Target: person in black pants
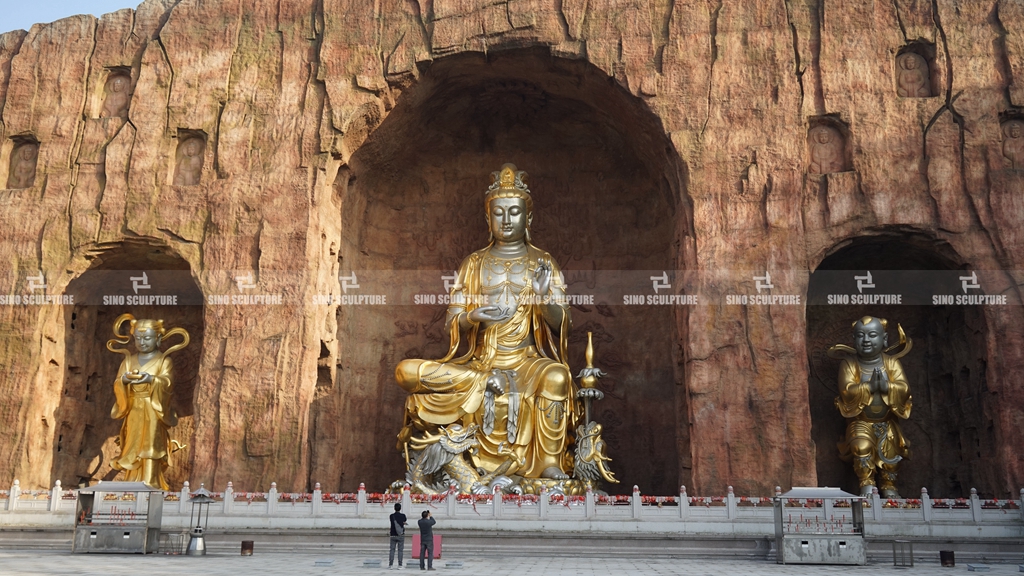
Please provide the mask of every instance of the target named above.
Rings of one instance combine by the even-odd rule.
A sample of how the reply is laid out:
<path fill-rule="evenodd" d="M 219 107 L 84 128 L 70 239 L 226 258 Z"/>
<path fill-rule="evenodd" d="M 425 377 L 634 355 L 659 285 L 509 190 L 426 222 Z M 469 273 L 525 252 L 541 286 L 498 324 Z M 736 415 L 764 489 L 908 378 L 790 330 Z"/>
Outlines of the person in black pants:
<path fill-rule="evenodd" d="M 395 512 L 389 517 L 390 523 L 390 539 L 389 562 L 389 569 L 393 569 L 395 557 L 396 547 L 398 555 L 398 566 L 400 570 L 403 566 L 404 548 L 404 534 L 407 521 L 406 515 L 401 513 L 401 504 L 397 502 L 394 506 Z"/>
<path fill-rule="evenodd" d="M 420 549 L 420 570 L 435 570 L 432 566 L 434 547 L 432 528 L 436 523 L 435 519 L 431 517 L 430 511 L 423 511 L 421 517 L 418 523 L 420 530 L 420 538 L 421 542 Z"/>

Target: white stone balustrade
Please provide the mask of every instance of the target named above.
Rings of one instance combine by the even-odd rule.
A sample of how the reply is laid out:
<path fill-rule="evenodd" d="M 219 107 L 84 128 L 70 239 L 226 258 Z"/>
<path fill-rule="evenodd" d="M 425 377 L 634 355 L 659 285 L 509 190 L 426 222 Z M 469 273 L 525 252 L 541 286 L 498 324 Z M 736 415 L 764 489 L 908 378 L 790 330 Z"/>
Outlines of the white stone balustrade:
<path fill-rule="evenodd" d="M 267 493 L 236 492 L 229 481 L 223 493 L 213 495 L 222 502 L 210 507 L 209 529 L 274 528 L 377 528 L 385 524 L 395 502 L 402 502 L 404 512 L 417 516 L 420 508 L 428 509 L 448 528 L 507 530 L 673 532 L 698 534 L 773 535 L 773 502 L 767 497 L 737 497 L 730 486 L 725 497 L 689 496 L 684 485 L 677 496 L 643 496 L 635 486 L 630 496 L 600 496 L 591 492 L 579 497 L 543 492 L 538 495 L 504 495 L 499 491 L 482 495 L 460 495 L 454 491 L 434 496 L 412 494 L 408 485 L 398 494 L 369 494 L 361 483 L 357 494 L 324 494 L 318 482 L 311 493 L 279 493 L 275 482 Z M 1024 488 L 1017 499 L 982 500 L 973 488 L 968 498 L 934 499 L 922 488 L 920 499 L 883 499 L 875 491 L 866 503 L 866 533 L 876 537 L 1024 538 Z M 72 527 L 76 492 L 63 489 L 58 481 L 51 490 L 23 491 L 17 479 L 7 492 L 0 491 L 0 526 L 41 527 Z M 790 499 L 785 504 L 784 517 L 787 521 L 816 522 L 853 521 L 849 505 Z M 189 482 L 179 492 L 166 493 L 163 517 L 164 528 L 186 528 L 191 511 Z M 125 507 L 126 495 L 106 494 L 100 507 Z M 132 508 L 143 505 L 132 501 Z"/>

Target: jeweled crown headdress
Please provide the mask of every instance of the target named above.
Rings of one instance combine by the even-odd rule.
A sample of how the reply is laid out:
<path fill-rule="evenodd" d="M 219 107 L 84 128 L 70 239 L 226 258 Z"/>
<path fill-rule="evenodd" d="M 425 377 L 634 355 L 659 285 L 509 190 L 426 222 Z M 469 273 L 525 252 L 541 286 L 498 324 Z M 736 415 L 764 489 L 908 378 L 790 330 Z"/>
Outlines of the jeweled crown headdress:
<path fill-rule="evenodd" d="M 514 164 L 506 163 L 497 171 L 491 174 L 492 182 L 485 195 L 485 204 L 489 204 L 491 200 L 498 198 L 524 198 L 528 212 L 532 212 L 533 206 L 532 196 L 526 182 L 528 176 L 525 171 L 518 170 Z"/>

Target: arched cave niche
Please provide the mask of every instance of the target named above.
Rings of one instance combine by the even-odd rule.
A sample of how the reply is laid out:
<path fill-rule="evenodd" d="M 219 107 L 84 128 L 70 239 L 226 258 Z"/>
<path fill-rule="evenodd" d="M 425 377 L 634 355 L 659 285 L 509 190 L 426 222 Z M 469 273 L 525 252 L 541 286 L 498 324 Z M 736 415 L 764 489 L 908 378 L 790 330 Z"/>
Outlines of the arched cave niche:
<path fill-rule="evenodd" d="M 899 422 L 911 448 L 911 458 L 901 462 L 896 489 L 906 498 L 917 498 L 924 486 L 933 497 L 966 497 L 972 487 L 990 495 L 1000 484 L 992 457 L 995 445 L 986 389 L 986 320 L 980 308 L 950 305 L 918 305 L 931 302 L 932 294 L 961 294 L 959 273 L 942 275 L 942 279 L 922 283 L 919 271 L 963 271 L 967 266 L 948 244 L 908 231 L 888 231 L 879 235 L 855 238 L 830 251 L 810 277 L 807 312 L 807 346 L 809 366 L 809 396 L 818 483 L 823 486 L 839 486 L 856 493 L 860 488 L 851 464 L 840 460 L 836 444 L 845 432 L 846 422 L 835 406 L 839 361 L 825 355 L 830 346 L 841 343 L 853 345 L 852 323 L 866 314 L 887 319 L 890 346 L 898 341 L 897 322 L 913 341 L 912 351 L 901 359 L 911 390 L 913 406 L 910 418 Z M 858 294 L 852 278 L 872 270 L 875 289 L 863 292 L 879 294 L 901 293 L 903 305 L 828 305 L 828 295 L 839 292 L 835 287 L 848 275 L 853 294 Z"/>
<path fill-rule="evenodd" d="M 170 436 L 188 447 L 171 455 L 166 477 L 172 489 L 178 489 L 189 477 L 194 446 L 193 396 L 197 382 L 204 337 L 203 296 L 186 261 L 156 241 L 133 240 L 99 246 L 90 256 L 91 267 L 70 283 L 66 293 L 74 296 L 74 305 L 65 305 L 66 334 L 64 387 L 56 415 L 58 429 L 54 439 L 52 477 L 67 486 L 114 479 L 119 472 L 111 468 L 110 461 L 120 453 L 117 443 L 121 421 L 112 419 L 110 413 L 114 403 L 113 384 L 123 356 L 106 350 L 106 342 L 113 337 L 113 323 L 120 314 L 131 313 L 137 318 L 163 319 L 165 328 L 182 327 L 190 334 L 190 345 L 172 355 L 174 377 L 172 403 L 180 422 L 170 430 Z M 133 305 L 130 298 L 139 296 L 174 296 L 176 304 L 165 299 L 159 304 Z M 134 341 L 126 347 L 135 352 Z M 168 342 L 177 343 L 180 339 L 175 336 Z"/>
<path fill-rule="evenodd" d="M 941 94 L 941 72 L 936 63 L 936 48 L 934 44 L 923 41 L 915 41 L 899 49 L 894 62 L 896 91 L 897 95 L 904 98 L 926 98 Z"/>
<path fill-rule="evenodd" d="M 567 275 L 570 294 L 596 294 L 595 305 L 574 306 L 569 358 L 574 377 L 583 366 L 587 332 L 594 332 L 597 365 L 610 373 L 600 384 L 607 396 L 593 408 L 621 483 L 607 489 L 627 493 L 635 482 L 646 493 L 670 494 L 689 479 L 689 432 L 681 369 L 680 322 L 671 310 L 655 307 L 626 307 L 601 290 L 595 271 L 670 270 L 680 266 L 680 240 L 692 230 L 684 167 L 659 121 L 644 104 L 590 63 L 553 58 L 546 50 L 520 50 L 487 55 L 471 54 L 441 58 L 424 70 L 418 83 L 403 93 L 392 112 L 351 158 L 351 173 L 338 175 L 343 208 L 341 270 L 421 271 L 414 292 L 443 293 L 440 271 L 454 271 L 465 256 L 489 243 L 483 201 L 491 173 L 509 161 L 528 173 L 534 204 L 532 243 L 552 254 Z M 369 487 L 383 487 L 404 476 L 404 460 L 395 446 L 406 395 L 394 381 L 394 367 L 404 358 L 440 358 L 447 352 L 444 304 L 339 307 L 340 387 L 314 409 L 312 481 L 339 483 L 343 490 L 353 490 L 362 480 Z"/>

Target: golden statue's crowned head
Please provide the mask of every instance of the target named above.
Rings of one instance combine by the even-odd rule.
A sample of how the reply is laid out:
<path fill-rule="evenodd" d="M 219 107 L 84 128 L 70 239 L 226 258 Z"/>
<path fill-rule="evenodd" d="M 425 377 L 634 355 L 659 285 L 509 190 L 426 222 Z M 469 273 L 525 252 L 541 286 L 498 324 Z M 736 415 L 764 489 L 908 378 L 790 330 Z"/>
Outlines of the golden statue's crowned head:
<path fill-rule="evenodd" d="M 853 322 L 851 325 L 854 329 L 859 324 L 863 326 L 866 326 L 872 322 L 877 320 L 882 327 L 883 331 L 887 329 L 888 322 L 886 319 L 869 316 L 865 316 L 858 320 Z"/>
<path fill-rule="evenodd" d="M 527 173 L 517 169 L 514 164 L 506 163 L 497 171 L 491 174 L 492 182 L 485 195 L 485 207 L 489 213 L 491 201 L 500 198 L 520 198 L 524 200 L 528 214 L 533 212 L 533 202 L 531 193 L 527 186 Z"/>
<path fill-rule="evenodd" d="M 532 222 L 533 206 L 532 196 L 526 184 L 526 172 L 517 170 L 515 165 L 506 162 L 499 171 L 492 173 L 492 182 L 485 194 L 485 213 L 489 228 L 491 242 L 500 237 L 506 241 L 516 239 L 524 239 L 530 241 L 530 226 Z M 513 206 L 520 203 L 519 207 Z"/>
<path fill-rule="evenodd" d="M 148 329 L 152 329 L 157 334 L 163 336 L 166 332 L 162 319 L 157 320 L 147 319 L 140 319 L 131 323 L 131 332 L 133 335 L 136 331 L 140 331 Z"/>

